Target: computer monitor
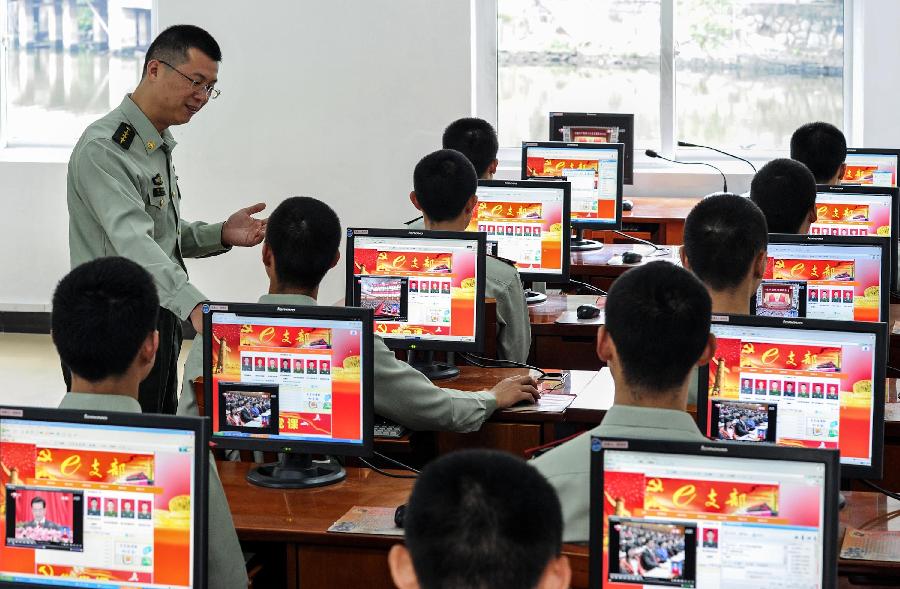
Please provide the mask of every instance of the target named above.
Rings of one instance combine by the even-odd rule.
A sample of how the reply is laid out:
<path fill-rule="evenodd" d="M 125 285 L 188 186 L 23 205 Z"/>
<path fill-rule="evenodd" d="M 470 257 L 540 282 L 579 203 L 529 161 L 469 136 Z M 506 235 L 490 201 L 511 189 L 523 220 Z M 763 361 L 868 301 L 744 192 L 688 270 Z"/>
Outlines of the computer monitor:
<path fill-rule="evenodd" d="M 845 173 L 841 180 L 841 185 L 858 185 L 867 186 L 898 187 L 897 171 L 900 160 L 900 149 L 860 148 L 847 148 L 846 165 Z"/>
<path fill-rule="evenodd" d="M 837 585 L 838 494 L 839 468 L 836 452 L 756 444 L 610 439 L 591 438 L 590 583 L 591 589 L 649 587 L 761 587 L 784 589 L 800 587 L 834 589 Z"/>
<path fill-rule="evenodd" d="M 582 238 L 583 229 L 606 230 L 619 230 L 622 226 L 622 212 L 624 157 L 624 145 L 620 143 L 522 142 L 522 179 L 545 178 L 567 179 L 571 184 L 571 226 L 577 230 L 571 246 L 573 250 L 599 249 L 603 245 Z"/>
<path fill-rule="evenodd" d="M 753 434 L 761 422 L 745 408 L 747 403 L 777 405 L 775 419 L 766 419 L 765 429 L 775 428 L 775 442 L 780 445 L 841 450 L 842 477 L 880 479 L 882 475 L 885 390 L 886 324 L 728 315 L 713 315 L 711 331 L 717 338 L 717 349 L 710 364 L 699 369 L 697 405 L 699 425 L 703 434 L 716 439 L 759 441 L 760 436 Z M 734 413 L 750 417 L 735 422 Z"/>
<path fill-rule="evenodd" d="M 488 243 L 496 246 L 496 256 L 515 262 L 520 275 L 527 288 L 531 282 L 568 282 L 570 261 L 569 249 L 571 236 L 568 230 L 571 198 L 570 182 L 523 180 L 479 180 L 477 194 L 479 202 L 467 231 L 484 231 Z M 535 293 L 527 299 L 530 304 L 546 300 L 546 295 Z"/>
<path fill-rule="evenodd" d="M 570 143 L 624 143 L 624 157 L 623 184 L 633 185 L 634 127 L 634 114 L 616 113 L 550 112 L 549 117 L 549 140 Z"/>
<path fill-rule="evenodd" d="M 898 234 L 898 219 L 900 215 L 898 204 L 898 188 L 866 186 L 831 186 L 819 185 L 817 189 L 816 206 L 817 220 L 811 225 L 809 233 L 813 235 L 828 235 L 849 236 L 872 235 L 889 240 L 891 287 L 894 291 L 898 290 L 897 254 Z"/>
<path fill-rule="evenodd" d="M 346 255 L 346 304 L 373 309 L 376 332 L 391 349 L 429 352 L 427 361 L 413 365 L 432 379 L 449 378 L 459 373 L 454 365 L 433 362 L 432 351 L 480 353 L 484 342 L 485 257 L 486 235 L 480 232 L 462 232 L 350 228 L 348 232 Z"/>
<path fill-rule="evenodd" d="M 827 319 L 850 321 L 887 322 L 889 317 L 890 259 L 887 240 L 876 237 L 843 237 L 837 236 L 770 234 L 764 277 L 751 302 L 751 314 L 771 317 Z"/>
<path fill-rule="evenodd" d="M 373 448 L 373 322 L 371 309 L 335 307 L 298 306 L 290 304 L 253 304 L 208 302 L 203 305 L 204 396 L 207 415 L 212 419 L 212 443 L 219 448 L 281 452 L 280 462 L 255 467 L 247 475 L 248 481 L 256 485 L 279 488 L 301 488 L 322 486 L 343 480 L 347 474 L 337 462 L 313 462 L 310 455 L 368 456 Z"/>
<path fill-rule="evenodd" d="M 206 587 L 209 456 L 209 422 L 200 418 L 111 412 L 100 410 L 83 411 L 0 406 L 0 555 L 0 587 L 49 587 L 116 588 L 127 586 L 174 589 Z"/>

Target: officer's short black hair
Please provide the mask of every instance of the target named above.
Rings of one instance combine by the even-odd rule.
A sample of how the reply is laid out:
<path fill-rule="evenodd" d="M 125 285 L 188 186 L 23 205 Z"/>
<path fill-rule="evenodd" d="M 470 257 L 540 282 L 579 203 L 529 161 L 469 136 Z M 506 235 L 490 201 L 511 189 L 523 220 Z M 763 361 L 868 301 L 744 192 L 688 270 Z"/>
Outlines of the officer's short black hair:
<path fill-rule="evenodd" d="M 461 152 L 451 149 L 442 149 L 427 155 L 419 161 L 414 170 L 414 191 L 425 216 L 434 221 L 439 222 L 454 219 L 460 215 L 468 201 L 477 192 L 477 174 L 471 162 Z"/>
<path fill-rule="evenodd" d="M 561 553 L 563 524 L 560 503 L 554 490 L 538 471 L 522 460 L 507 453 L 489 450 L 466 450 L 443 456 L 428 465 L 418 479 L 412 492 L 404 519 L 405 539 L 420 586 L 424 589 L 488 588 L 495 589 L 522 589 L 535 587 L 548 564 Z"/>
<path fill-rule="evenodd" d="M 691 269 L 700 280 L 713 290 L 723 291 L 737 287 L 746 277 L 759 253 L 766 251 L 768 242 L 767 222 L 761 210 L 747 198 L 729 193 L 722 193 L 709 196 L 698 203 L 687 216 L 684 227 L 684 252 Z"/>
<path fill-rule="evenodd" d="M 750 198 L 762 211 L 766 217 L 769 233 L 780 233 L 797 234 L 803 222 L 814 206 L 817 192 L 816 181 L 809 169 L 803 163 L 790 159 L 783 158 L 770 161 L 760 169 L 751 181 Z"/>
<path fill-rule="evenodd" d="M 151 60 L 158 60 L 166 62 L 173 66 L 181 65 L 188 60 L 188 50 L 192 48 L 200 51 L 217 63 L 223 59 L 220 47 L 216 40 L 205 30 L 194 25 L 173 25 L 161 32 L 153 41 L 147 51 L 143 68 L 143 74 L 146 74 L 147 66 Z"/>
<path fill-rule="evenodd" d="M 316 288 L 332 265 L 339 250 L 342 235 L 340 221 L 334 210 L 327 204 L 313 197 L 297 196 L 283 200 L 268 219 L 265 241 L 274 255 L 275 274 L 282 285 L 310 289 Z"/>
<path fill-rule="evenodd" d="M 666 261 L 656 261 L 627 271 L 613 283 L 607 298 L 605 328 L 615 345 L 626 381 L 636 393 L 652 397 L 681 385 L 699 360 L 707 344 L 710 331 L 711 311 L 711 299 L 706 289 L 694 275 L 682 268 Z"/>
<path fill-rule="evenodd" d="M 136 358 L 141 346 L 156 328 L 160 304 L 156 287 L 149 273 L 133 261 L 120 257 L 107 257 L 93 260 L 75 268 L 59 282 L 53 295 L 51 321 L 51 334 L 62 363 L 76 375 L 90 382 L 96 382 L 111 376 L 119 376 L 125 373 Z"/>
<path fill-rule="evenodd" d="M 825 183 L 831 180 L 838 172 L 840 167 L 845 161 L 847 153 L 847 146 L 844 134 L 832 124 L 824 122 L 812 122 L 799 127 L 793 134 L 790 141 L 790 158 L 802 162 L 812 173 L 818 183 Z"/>
<path fill-rule="evenodd" d="M 491 124 L 481 118 L 462 118 L 453 122 L 445 129 L 442 139 L 442 147 L 446 149 L 454 149 L 465 155 L 473 165 L 479 178 L 483 177 L 493 161 L 497 159 L 499 144 L 496 132 Z"/>

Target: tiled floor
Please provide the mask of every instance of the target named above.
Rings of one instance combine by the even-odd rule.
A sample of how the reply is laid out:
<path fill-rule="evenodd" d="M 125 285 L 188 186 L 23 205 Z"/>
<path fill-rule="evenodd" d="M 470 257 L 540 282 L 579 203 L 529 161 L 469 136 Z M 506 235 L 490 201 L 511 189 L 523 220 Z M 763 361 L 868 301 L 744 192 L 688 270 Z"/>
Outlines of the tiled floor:
<path fill-rule="evenodd" d="M 65 393 L 65 389 L 58 356 L 49 335 L 39 335 L 0 333 L 0 404 L 12 405 L 56 407 Z M 192 341 L 188 340 L 183 344 L 179 366 L 179 378 Z"/>

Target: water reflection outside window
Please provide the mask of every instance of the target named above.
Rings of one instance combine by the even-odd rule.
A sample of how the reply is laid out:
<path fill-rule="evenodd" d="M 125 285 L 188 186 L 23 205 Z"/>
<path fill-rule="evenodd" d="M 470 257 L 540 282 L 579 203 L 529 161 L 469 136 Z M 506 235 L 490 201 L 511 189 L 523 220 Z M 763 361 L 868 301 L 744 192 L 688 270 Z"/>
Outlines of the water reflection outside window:
<path fill-rule="evenodd" d="M 674 0 L 676 138 L 734 148 L 786 149 L 792 130 L 807 121 L 822 120 L 843 126 L 843 63 L 844 43 L 843 0 Z M 660 147 L 660 36 L 661 0 L 498 0 L 499 77 L 498 82 L 498 129 L 502 146 L 517 146 L 521 140 L 547 139 L 547 112 L 554 111 L 634 112 L 637 150 Z"/>
<path fill-rule="evenodd" d="M 119 104 L 124 94 L 132 90 L 140 79 L 145 52 L 151 40 L 151 0 L 0 0 L 5 3 L 5 36 L 4 64 L 0 64 L 0 73 L 6 110 L 5 119 L 1 121 L 3 138 L 7 146 L 73 146 L 86 126 Z"/>

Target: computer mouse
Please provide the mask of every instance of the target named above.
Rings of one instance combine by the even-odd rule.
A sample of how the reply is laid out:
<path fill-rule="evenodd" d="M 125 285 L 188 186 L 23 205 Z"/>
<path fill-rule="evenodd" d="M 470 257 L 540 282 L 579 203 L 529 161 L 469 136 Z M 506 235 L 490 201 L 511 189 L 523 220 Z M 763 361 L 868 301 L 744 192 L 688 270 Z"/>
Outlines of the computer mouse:
<path fill-rule="evenodd" d="M 622 256 L 622 260 L 624 264 L 635 264 L 641 262 L 643 257 L 641 254 L 631 251 L 633 252 L 625 252 Z"/>
<path fill-rule="evenodd" d="M 596 318 L 600 315 L 601 309 L 594 305 L 588 304 L 584 304 L 579 306 L 576 311 L 576 315 L 578 319 L 592 319 Z"/>
<path fill-rule="evenodd" d="M 623 211 L 630 211 L 633 209 L 634 205 L 633 201 L 626 199 L 622 201 L 622 207 Z"/>
<path fill-rule="evenodd" d="M 404 523 L 405 513 L 407 508 L 407 504 L 400 504 L 396 509 L 394 516 L 394 520 L 396 527 L 400 528 L 404 528 Z"/>

